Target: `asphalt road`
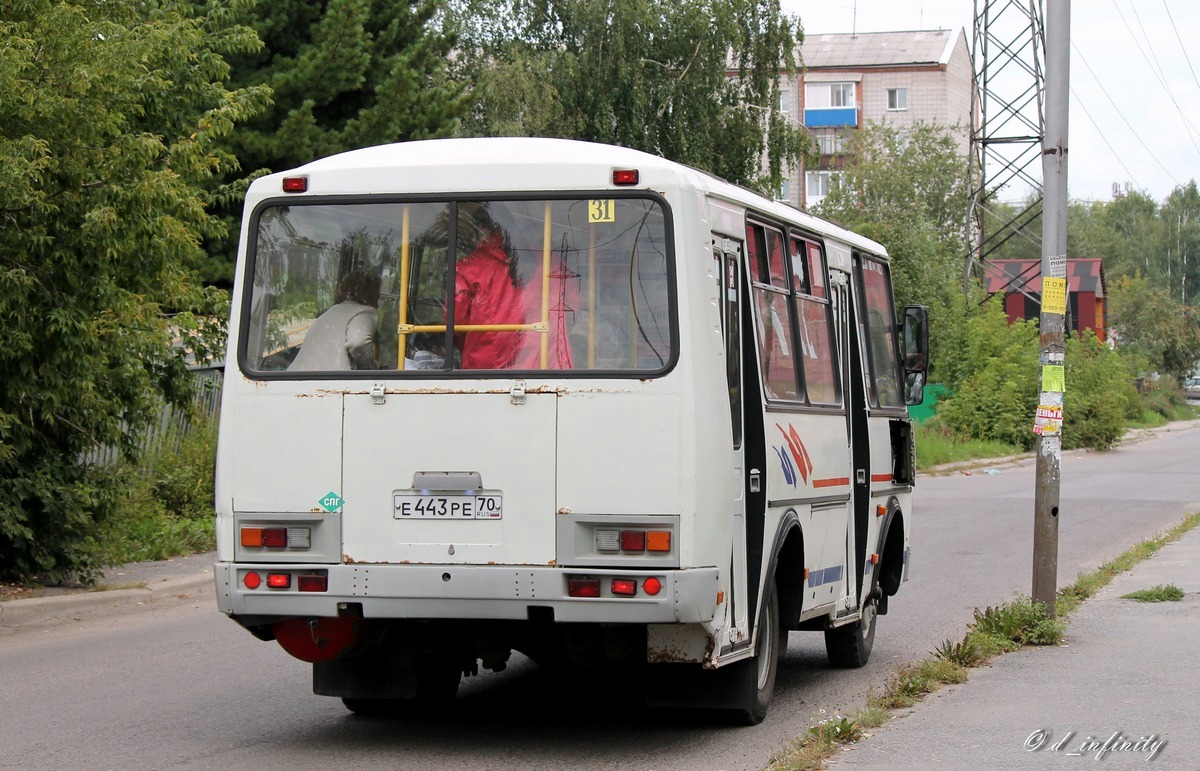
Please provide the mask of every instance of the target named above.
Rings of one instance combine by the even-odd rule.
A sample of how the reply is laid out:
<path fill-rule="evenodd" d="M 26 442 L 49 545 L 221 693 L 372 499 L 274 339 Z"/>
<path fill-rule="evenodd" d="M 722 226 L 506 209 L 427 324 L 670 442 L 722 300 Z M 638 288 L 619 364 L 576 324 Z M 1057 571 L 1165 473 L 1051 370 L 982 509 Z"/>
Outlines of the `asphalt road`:
<path fill-rule="evenodd" d="M 394 721 L 370 721 L 348 715 L 338 700 L 311 695 L 309 667 L 255 639 L 215 612 L 210 594 L 188 601 L 0 636 L 0 748 L 0 767 L 41 769 L 102 768 L 322 768 L 757 769 L 816 719 L 862 707 L 869 689 L 880 690 L 898 665 L 923 657 L 945 639 L 962 637 L 975 608 L 1008 600 L 1031 586 L 1033 463 L 998 471 L 920 478 L 916 500 L 911 578 L 880 620 L 871 664 L 855 672 L 829 670 L 820 634 L 792 633 L 771 712 L 761 727 L 731 728 L 701 718 L 631 708 L 624 695 L 630 684 L 557 680 L 526 661 L 516 661 L 506 672 L 465 681 L 453 717 Z M 1191 459 L 1200 457 L 1200 431 L 1193 426 L 1109 453 L 1067 454 L 1062 465 L 1059 585 L 1200 508 L 1200 478 Z"/>

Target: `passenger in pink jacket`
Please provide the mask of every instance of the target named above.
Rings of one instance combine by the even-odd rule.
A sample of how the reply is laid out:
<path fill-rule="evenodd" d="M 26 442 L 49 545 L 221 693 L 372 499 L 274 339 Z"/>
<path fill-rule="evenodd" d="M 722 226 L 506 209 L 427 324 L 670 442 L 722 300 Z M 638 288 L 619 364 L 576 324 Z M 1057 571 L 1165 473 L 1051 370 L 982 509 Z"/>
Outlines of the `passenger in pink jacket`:
<path fill-rule="evenodd" d="M 467 257 L 459 261 L 456 267 L 454 309 L 454 325 L 489 324 L 521 324 L 526 322 L 526 308 L 523 290 L 517 284 L 514 258 L 511 245 L 500 230 L 493 230 Z M 469 331 L 455 334 L 455 342 L 461 354 L 460 368 L 465 369 L 509 369 L 514 367 L 526 333 L 519 331 Z"/>

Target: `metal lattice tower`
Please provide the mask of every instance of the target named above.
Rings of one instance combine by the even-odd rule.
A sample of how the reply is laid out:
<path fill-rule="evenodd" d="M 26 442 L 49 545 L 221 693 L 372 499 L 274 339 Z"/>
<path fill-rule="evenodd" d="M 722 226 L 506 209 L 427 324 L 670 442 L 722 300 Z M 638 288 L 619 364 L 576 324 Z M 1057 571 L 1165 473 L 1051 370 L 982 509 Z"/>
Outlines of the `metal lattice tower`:
<path fill-rule="evenodd" d="M 1042 209 L 1042 147 L 1045 134 L 1044 107 L 1044 60 L 1045 42 L 1043 0 L 975 0 L 972 52 L 977 97 L 973 104 L 968 212 L 968 250 L 964 279 L 964 291 L 969 285 L 971 277 L 980 274 L 990 255 L 1012 237 L 1022 237 L 1041 247 L 1039 216 Z M 995 206 L 1001 192 L 1029 194 L 1029 202 L 1016 216 Z"/>

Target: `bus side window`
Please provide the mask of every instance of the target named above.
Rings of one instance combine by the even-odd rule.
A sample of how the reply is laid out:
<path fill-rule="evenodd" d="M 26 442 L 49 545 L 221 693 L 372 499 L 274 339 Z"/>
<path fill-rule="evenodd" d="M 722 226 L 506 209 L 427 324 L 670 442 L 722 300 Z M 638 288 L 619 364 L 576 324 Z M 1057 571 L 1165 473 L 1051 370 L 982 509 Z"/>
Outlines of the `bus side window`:
<path fill-rule="evenodd" d="M 795 238 L 791 241 L 794 284 L 796 288 L 798 322 L 805 388 L 809 403 L 827 405 L 840 404 L 840 396 L 837 385 L 833 335 L 832 306 L 828 299 L 825 275 L 824 259 L 819 244 Z"/>
<path fill-rule="evenodd" d="M 862 294 L 860 326 L 864 338 L 863 342 L 867 355 L 870 375 L 868 389 L 868 394 L 871 405 L 881 407 L 898 407 L 904 404 L 900 388 L 900 383 L 895 316 L 891 298 L 890 278 L 886 264 L 862 255 L 856 255 L 855 264 Z"/>
<path fill-rule="evenodd" d="M 798 396 L 795 357 L 796 349 L 792 335 L 791 306 L 784 266 L 785 247 L 782 231 L 751 223 L 747 227 L 747 238 L 753 283 L 753 294 L 757 323 L 757 339 L 760 351 L 763 379 L 767 397 L 773 400 L 796 400 Z"/>

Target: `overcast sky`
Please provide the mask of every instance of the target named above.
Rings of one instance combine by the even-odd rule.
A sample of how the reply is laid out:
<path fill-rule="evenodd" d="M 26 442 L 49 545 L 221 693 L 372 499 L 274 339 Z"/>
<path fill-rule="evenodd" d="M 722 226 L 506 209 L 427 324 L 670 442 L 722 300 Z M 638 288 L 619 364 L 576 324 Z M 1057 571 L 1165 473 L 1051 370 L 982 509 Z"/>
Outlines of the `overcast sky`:
<path fill-rule="evenodd" d="M 1111 200 L 1113 182 L 1136 188 L 1161 202 L 1176 186 L 1200 178 L 1200 77 L 1200 4 L 1193 0 L 1077 0 L 1071 4 L 1071 101 L 1069 111 L 1068 186 L 1071 199 Z M 807 34 L 913 30 L 963 27 L 970 47 L 976 0 L 782 0 L 784 11 L 799 16 Z M 1007 191 L 1001 198 L 1021 197 Z M 993 1 L 993 12 L 1002 5 Z"/>

